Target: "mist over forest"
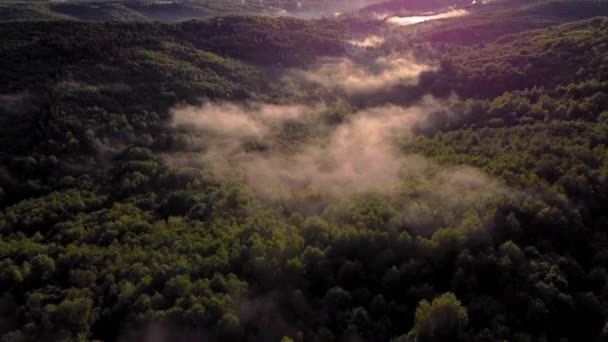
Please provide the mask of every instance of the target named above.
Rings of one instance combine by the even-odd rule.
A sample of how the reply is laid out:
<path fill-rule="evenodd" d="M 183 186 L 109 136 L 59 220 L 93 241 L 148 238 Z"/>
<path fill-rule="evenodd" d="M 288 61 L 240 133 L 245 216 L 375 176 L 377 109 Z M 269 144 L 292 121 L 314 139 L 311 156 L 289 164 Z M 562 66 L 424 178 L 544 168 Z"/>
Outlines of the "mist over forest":
<path fill-rule="evenodd" d="M 395 342 L 492 341 L 608 341 L 608 2 L 585 0 L 347 0 L 51 1 L 0 0 L 0 342 L 59 341 L 281 341 L 391 341 Z"/>

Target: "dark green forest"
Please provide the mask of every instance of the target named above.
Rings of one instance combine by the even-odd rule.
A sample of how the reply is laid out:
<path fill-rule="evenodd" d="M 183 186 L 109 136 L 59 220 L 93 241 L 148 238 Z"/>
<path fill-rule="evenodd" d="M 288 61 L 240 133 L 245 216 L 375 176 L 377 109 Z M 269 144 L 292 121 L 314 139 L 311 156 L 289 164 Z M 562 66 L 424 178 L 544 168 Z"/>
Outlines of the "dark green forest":
<path fill-rule="evenodd" d="M 395 27 L 369 13 L 396 11 L 409 14 L 445 6 L 446 2 L 390 1 L 342 16 L 305 19 L 238 14 L 167 23 L 143 14 L 142 3 L 107 3 L 88 17 L 74 3 L 2 3 L 0 12 L 0 341 L 420 341 L 608 341 L 608 16 L 608 3 L 568 0 L 513 1 L 465 6 L 469 15 Z M 370 35 L 387 37 L 380 45 L 352 51 L 349 40 Z M 400 60 L 421 68 L 410 83 Z M 332 84 L 342 69 L 353 75 Z M 174 19 L 185 15 L 147 9 Z M 380 74 L 383 85 L 368 86 Z M 356 164 L 351 173 L 340 172 L 352 162 Z M 336 68 L 319 76 L 325 64 Z M 360 72 L 366 89 L 355 82 Z M 400 82 L 385 85 L 397 73 Z"/>
<path fill-rule="evenodd" d="M 66 1 L 60 0 L 52 1 L 30 0 L 3 0 L 0 4 L 0 20 L 5 21 L 39 20 L 43 21 L 64 20 L 99 21 L 149 21 L 176 22 L 199 18 L 208 18 L 220 15 L 239 14 L 254 14 L 272 16 L 281 16 L 292 15 L 308 18 L 323 16 L 333 16 L 335 12 L 341 12 L 353 10 L 372 4 L 382 2 L 382 0 L 232 0 L 192 0 L 170 1 L 136 0 L 74 0 Z M 436 0 L 431 7 L 422 7 L 414 1 L 404 8 L 413 9 L 432 8 L 441 5 L 449 5 L 453 3 L 448 0 Z M 466 1 L 459 0 L 459 4 Z"/>

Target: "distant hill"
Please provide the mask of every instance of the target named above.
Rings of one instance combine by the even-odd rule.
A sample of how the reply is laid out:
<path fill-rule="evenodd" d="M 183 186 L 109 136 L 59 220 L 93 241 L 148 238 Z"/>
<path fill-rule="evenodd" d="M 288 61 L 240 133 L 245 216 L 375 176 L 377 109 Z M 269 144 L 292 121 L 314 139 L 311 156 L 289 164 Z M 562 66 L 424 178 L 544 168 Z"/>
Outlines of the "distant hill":
<path fill-rule="evenodd" d="M 48 4 L 51 11 L 80 20 L 95 21 L 144 21 L 149 20 L 149 18 L 136 11 L 118 3 L 94 3 L 90 4 L 86 3 L 58 3 L 54 4 Z"/>
<path fill-rule="evenodd" d="M 358 12 L 334 16 L 332 12 L 364 5 L 369 1 L 329 0 L 225 0 L 202 0 L 195 2 L 2 2 L 0 8 L 0 342 L 84 341 L 278 341 L 283 342 L 364 341 L 377 342 L 608 341 L 608 16 L 606 3 L 574 0 L 459 2 L 460 17 L 436 16 L 454 3 L 446 0 L 391 0 Z M 423 16 L 398 26 L 386 16 Z M 325 13 L 324 18 L 308 19 L 285 16 L 283 11 L 304 16 Z"/>
<path fill-rule="evenodd" d="M 32 4 L 28 3 L 0 3 L 0 21 L 29 20 L 51 20 L 72 19 L 72 17 L 53 11 L 47 3 L 36 3 Z"/>
<path fill-rule="evenodd" d="M 608 15 L 608 2 L 588 0 L 575 1 L 569 0 L 557 0 L 523 1 L 499 1 L 483 4 L 479 2 L 475 4 L 468 2 L 466 6 L 461 6 L 470 12 L 465 19 L 457 18 L 453 20 L 437 20 L 416 26 L 415 32 L 418 40 L 422 41 L 443 42 L 447 44 L 467 45 L 491 42 L 503 35 L 547 27 L 579 20 Z M 391 8 L 384 5 L 367 7 L 364 11 L 377 10 Z M 404 1 L 394 1 L 387 4 L 402 4 Z"/>
<path fill-rule="evenodd" d="M 308 17 L 333 16 L 337 13 L 357 9 L 382 0 L 360 0 L 356 1 L 340 0 L 268 0 L 262 1 L 242 0 L 161 1 L 146 1 L 134 0 L 132 1 L 87 1 L 33 2 L 13 1 L 0 3 L 0 21 L 29 20 L 54 20 L 69 19 L 91 21 L 147 21 L 176 22 L 199 18 L 233 14 L 255 14 L 271 16 L 289 16 Z"/>

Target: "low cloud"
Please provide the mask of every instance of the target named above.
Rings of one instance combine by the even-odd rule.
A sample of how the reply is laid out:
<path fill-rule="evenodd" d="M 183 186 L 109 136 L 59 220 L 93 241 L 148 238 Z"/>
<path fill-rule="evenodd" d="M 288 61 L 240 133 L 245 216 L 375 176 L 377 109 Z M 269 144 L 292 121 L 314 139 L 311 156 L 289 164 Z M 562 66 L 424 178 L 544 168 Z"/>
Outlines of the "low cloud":
<path fill-rule="evenodd" d="M 258 137 L 266 135 L 272 127 L 285 121 L 301 119 L 305 114 L 321 110 L 324 106 L 320 105 L 315 108 L 309 106 L 299 105 L 289 105 L 267 104 L 254 103 L 247 106 L 224 102 L 225 103 L 213 103 L 209 102 L 200 107 L 184 107 L 173 110 L 173 126 L 183 126 L 215 133 L 221 136 L 227 136 L 235 138 L 254 137 Z"/>
<path fill-rule="evenodd" d="M 409 199 L 401 203 L 401 223 L 421 235 L 429 235 L 439 228 L 451 226 L 459 223 L 468 212 L 489 213 L 483 208 L 498 198 L 515 196 L 518 194 L 500 181 L 489 176 L 477 168 L 463 165 L 459 166 L 445 166 L 430 162 L 420 161 L 418 172 L 408 179 L 401 193 Z M 491 225 L 492 216 L 480 219 L 480 224 L 486 226 Z M 468 228 L 483 228 L 480 226 Z"/>
<path fill-rule="evenodd" d="M 348 40 L 347 43 L 357 47 L 364 48 L 374 48 L 380 46 L 385 43 L 385 38 L 381 36 L 377 35 L 371 35 L 366 37 L 355 39 Z"/>
<path fill-rule="evenodd" d="M 328 194 L 337 195 L 348 193 L 375 191 L 388 192 L 398 179 L 402 160 L 397 157 L 396 145 L 392 142 L 400 133 L 405 132 L 417 121 L 416 114 L 422 111 L 417 108 L 405 109 L 393 106 L 368 109 L 354 114 L 351 120 L 339 126 L 325 139 L 319 143 L 304 146 L 295 153 L 286 155 L 273 153 L 242 157 L 241 164 L 246 170 L 248 184 L 260 192 L 270 197 L 274 193 L 282 195 L 291 191 L 306 189 L 314 191 L 322 191 Z"/>
<path fill-rule="evenodd" d="M 405 153 L 400 147 L 403 139 L 412 138 L 413 130 L 427 124 L 427 119 L 433 112 L 445 110 L 446 104 L 428 96 L 415 106 L 405 107 L 390 105 L 364 109 L 350 114 L 340 125 L 330 125 L 323 120 L 324 106 L 298 106 L 258 104 L 240 105 L 227 103 L 207 104 L 201 107 L 186 107 L 174 110 L 174 126 L 205 131 L 201 138 L 202 152 L 192 153 L 170 160 L 174 162 L 196 164 L 226 178 L 245 183 L 263 199 L 299 208 L 307 212 L 320 212 L 327 203 L 354 195 L 373 192 L 392 196 L 414 192 L 416 200 L 403 208 L 404 213 L 419 213 L 407 216 L 408 224 L 415 225 L 415 220 L 435 222 L 437 218 L 431 213 L 421 214 L 430 207 L 437 206 L 453 209 L 475 204 L 482 198 L 486 199 L 503 191 L 478 170 L 467 167 L 443 167 L 417 154 Z M 277 140 L 277 132 L 295 122 L 303 129 L 318 133 L 285 149 Z M 253 137 L 267 146 L 262 149 L 249 149 L 247 143 Z M 313 194 L 314 201 L 303 199 L 302 194 Z"/>
<path fill-rule="evenodd" d="M 427 71 L 435 69 L 434 66 L 418 62 L 411 54 L 394 54 L 376 58 L 370 63 L 361 65 L 349 58 L 330 58 L 324 59 L 314 68 L 305 71 L 301 70 L 293 71 L 292 75 L 305 81 L 341 91 L 350 96 L 366 93 L 371 93 L 390 88 L 399 84 L 412 85 L 417 83 L 421 73 Z"/>

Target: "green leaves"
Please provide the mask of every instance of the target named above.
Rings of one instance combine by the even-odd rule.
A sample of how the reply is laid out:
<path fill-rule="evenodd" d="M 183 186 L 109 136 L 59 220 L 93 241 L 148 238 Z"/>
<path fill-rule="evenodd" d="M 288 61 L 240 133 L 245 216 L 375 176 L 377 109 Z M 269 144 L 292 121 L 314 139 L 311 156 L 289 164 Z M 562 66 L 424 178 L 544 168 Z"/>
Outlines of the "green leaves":
<path fill-rule="evenodd" d="M 154 23 L 12 23 L 0 27 L 5 43 L 0 48 L 0 93 L 32 105 L 20 113 L 11 108 L 0 120 L 0 202 L 0 340 L 118 340 L 121 334 L 154 323 L 170 325 L 169 331 L 203 333 L 208 340 L 311 340 L 387 340 L 412 327 L 408 338 L 419 341 L 546 340 L 592 340 L 600 334 L 606 318 L 606 244 L 608 93 L 605 65 L 607 20 L 601 19 L 510 36 L 488 44 L 448 50 L 438 72 L 426 74 L 414 88 L 395 87 L 396 102 L 412 100 L 428 90 L 444 96 L 452 90 L 466 97 L 435 112 L 428 128 L 418 130 L 402 147 L 409 154 L 421 154 L 439 162 L 402 177 L 388 192 L 350 194 L 338 188 L 328 197 L 294 188 L 294 202 L 256 195 L 240 177 L 222 177 L 209 162 L 196 159 L 210 147 L 209 133 L 171 125 L 171 109 L 178 103 L 195 104 L 207 99 L 288 103 L 294 99 L 325 100 L 329 107 L 306 122 L 285 121 L 267 136 L 244 141 L 247 154 L 271 155 L 278 148 L 286 155 L 348 123 L 357 112 L 353 105 L 323 89 L 292 88 L 263 78 L 277 70 L 302 65 L 322 56 L 342 54 L 344 32 L 350 19 L 307 21 L 291 18 L 234 16 L 170 25 Z M 99 9 L 118 16 L 123 5 L 111 4 Z M 445 166 L 456 164 L 473 165 L 485 171 Z M 411 164 L 427 160 L 417 156 Z"/>
<path fill-rule="evenodd" d="M 415 337 L 415 341 L 423 342 L 440 341 L 457 341 L 462 339 L 461 334 L 468 321 L 468 315 L 466 309 L 453 293 L 448 292 L 433 299 L 430 303 L 426 300 L 422 300 L 418 305 L 415 315 L 415 322 L 410 334 Z"/>

